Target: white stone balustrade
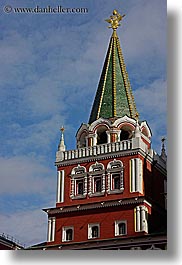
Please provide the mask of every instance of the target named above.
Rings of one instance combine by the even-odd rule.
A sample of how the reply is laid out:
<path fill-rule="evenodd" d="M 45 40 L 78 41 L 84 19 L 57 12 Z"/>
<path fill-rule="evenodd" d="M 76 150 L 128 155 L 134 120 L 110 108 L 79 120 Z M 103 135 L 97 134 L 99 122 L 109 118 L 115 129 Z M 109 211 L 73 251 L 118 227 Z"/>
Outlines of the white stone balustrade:
<path fill-rule="evenodd" d="M 132 140 L 126 140 L 124 141 L 112 143 L 103 144 L 90 147 L 86 147 L 75 149 L 76 150 L 58 151 L 56 154 L 56 162 L 75 159 L 88 157 L 100 155 L 110 153 L 122 151 L 127 150 L 131 150 L 132 148 Z"/>

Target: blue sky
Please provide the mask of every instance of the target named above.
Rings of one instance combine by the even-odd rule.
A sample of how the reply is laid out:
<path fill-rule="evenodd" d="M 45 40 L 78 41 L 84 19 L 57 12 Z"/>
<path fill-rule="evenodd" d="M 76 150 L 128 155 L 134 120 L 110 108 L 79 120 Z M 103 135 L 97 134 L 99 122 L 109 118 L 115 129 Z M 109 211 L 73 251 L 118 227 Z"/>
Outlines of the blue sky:
<path fill-rule="evenodd" d="M 68 149 L 75 149 L 75 135 L 82 122 L 88 122 L 89 115 L 97 87 L 110 37 L 112 32 L 104 20 L 110 16 L 113 9 L 117 9 L 122 14 L 126 15 L 118 32 L 137 107 L 140 114 L 140 118 L 147 121 L 152 130 L 152 147 L 160 153 L 161 137 L 166 135 L 167 121 L 166 104 L 167 99 L 166 62 L 166 0 L 115 0 L 111 1 L 103 0 L 76 1 L 40 0 L 29 1 L 23 0 L 1 0 L 0 7 L 0 61 L 1 65 L 0 80 L 0 122 L 1 126 L 0 137 L 0 181 L 0 231 L 11 235 L 28 245 L 46 240 L 47 226 L 47 215 L 40 209 L 55 206 L 56 176 L 56 170 L 54 166 L 55 156 L 60 136 L 59 128 L 64 124 L 65 130 L 65 142 Z M 64 7 L 88 7 L 88 14 L 27 14 L 3 13 L 3 7 L 7 5 L 14 7 L 45 7 L 49 5 L 53 7 L 60 5 Z"/>

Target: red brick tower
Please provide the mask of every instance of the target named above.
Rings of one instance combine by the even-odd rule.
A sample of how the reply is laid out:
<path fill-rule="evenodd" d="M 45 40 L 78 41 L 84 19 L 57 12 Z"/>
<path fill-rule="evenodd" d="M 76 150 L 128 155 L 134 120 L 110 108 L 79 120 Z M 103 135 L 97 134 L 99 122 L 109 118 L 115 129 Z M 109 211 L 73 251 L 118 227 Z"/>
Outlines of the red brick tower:
<path fill-rule="evenodd" d="M 63 128 L 60 144 L 56 155 L 57 177 L 57 199 L 55 208 L 44 209 L 48 215 L 48 241 L 46 247 L 48 249 L 128 249 L 138 248 L 145 249 L 165 248 L 166 240 L 166 157 L 163 143 L 161 156 L 157 154 L 151 147 L 151 131 L 146 121 L 139 120 L 139 115 L 137 111 L 122 52 L 116 30 L 123 17 L 115 9 L 112 16 L 106 21 L 110 23 L 113 30 L 93 106 L 88 124 L 82 124 L 76 135 L 77 148 L 73 150 L 66 150 L 64 143 Z"/>

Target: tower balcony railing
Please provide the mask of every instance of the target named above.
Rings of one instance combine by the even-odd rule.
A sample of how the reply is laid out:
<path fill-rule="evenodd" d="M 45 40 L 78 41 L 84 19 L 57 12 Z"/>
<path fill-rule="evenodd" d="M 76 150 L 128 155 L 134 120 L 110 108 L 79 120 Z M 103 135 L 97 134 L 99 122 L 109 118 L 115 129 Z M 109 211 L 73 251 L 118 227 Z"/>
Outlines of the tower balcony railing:
<path fill-rule="evenodd" d="M 132 148 L 132 140 L 125 140 L 123 141 L 111 143 L 102 144 L 94 146 L 88 147 L 84 147 L 73 150 L 59 151 L 57 152 L 56 157 L 56 162 L 62 161 L 88 157 L 100 155 L 104 154 L 117 152 L 127 150 L 131 150 Z"/>

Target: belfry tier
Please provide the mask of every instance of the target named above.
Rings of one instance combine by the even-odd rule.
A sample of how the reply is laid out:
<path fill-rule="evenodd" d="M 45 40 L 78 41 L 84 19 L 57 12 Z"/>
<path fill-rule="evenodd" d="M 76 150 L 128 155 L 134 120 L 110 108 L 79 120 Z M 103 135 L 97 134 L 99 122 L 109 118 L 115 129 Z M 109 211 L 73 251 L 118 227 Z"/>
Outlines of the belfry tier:
<path fill-rule="evenodd" d="M 124 141 L 126 145 L 134 143 L 134 139 L 139 138 L 143 143 L 143 147 L 145 144 L 145 148 L 150 148 L 150 143 L 151 133 L 150 129 L 145 121 L 144 121 L 139 124 L 138 120 L 136 120 L 125 115 L 124 117 L 112 119 L 100 118 L 96 120 L 90 124 L 82 124 L 78 131 L 76 136 L 77 142 L 77 148 L 90 147 L 99 145 L 104 144 L 108 144 L 122 142 Z"/>

